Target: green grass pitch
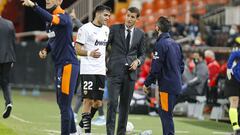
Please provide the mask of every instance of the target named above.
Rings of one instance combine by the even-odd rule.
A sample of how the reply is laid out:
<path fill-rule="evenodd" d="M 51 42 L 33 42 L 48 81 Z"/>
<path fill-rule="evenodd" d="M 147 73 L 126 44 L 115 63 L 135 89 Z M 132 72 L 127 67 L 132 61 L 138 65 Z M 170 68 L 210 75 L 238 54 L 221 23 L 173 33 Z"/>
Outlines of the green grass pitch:
<path fill-rule="evenodd" d="M 14 102 L 13 107 L 13 111 L 11 117 L 7 119 L 0 118 L 0 135 L 60 135 L 60 118 L 59 109 L 56 102 L 55 92 L 42 92 L 39 97 L 33 97 L 29 91 L 27 96 L 21 96 L 20 91 L 13 91 L 13 100 Z M 206 120 L 198 121 L 200 120 L 191 119 L 183 117 L 174 117 L 175 125 L 176 135 L 228 135 L 232 130 L 229 124 L 218 122 Z M 161 125 L 159 117 L 152 117 L 145 115 L 130 115 L 129 119 L 134 125 L 134 132 L 130 135 L 138 135 L 141 131 L 148 130 L 152 130 L 153 135 L 162 135 L 162 130 Z M 106 134 L 105 126 L 93 126 L 92 132 L 96 135 L 102 135 Z M 4 111 L 4 102 L 2 94 L 0 94 L 0 111 Z"/>

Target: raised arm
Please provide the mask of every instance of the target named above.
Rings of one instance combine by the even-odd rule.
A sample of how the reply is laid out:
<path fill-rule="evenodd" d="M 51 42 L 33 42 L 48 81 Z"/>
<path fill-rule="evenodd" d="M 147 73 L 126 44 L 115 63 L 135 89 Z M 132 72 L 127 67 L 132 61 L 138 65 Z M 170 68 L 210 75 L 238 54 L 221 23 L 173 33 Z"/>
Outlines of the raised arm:
<path fill-rule="evenodd" d="M 35 3 L 34 3 L 30 0 L 21 0 L 23 1 L 22 5 L 25 6 L 33 8 L 33 10 L 41 16 L 44 20 L 44 21 L 49 22 L 55 25 L 64 25 L 68 22 L 66 18 L 65 17 L 61 17 L 61 16 L 57 14 L 55 15 L 50 14 L 49 12 L 43 9 Z M 64 9 L 63 11 L 62 9 L 60 13 L 64 13 Z"/>

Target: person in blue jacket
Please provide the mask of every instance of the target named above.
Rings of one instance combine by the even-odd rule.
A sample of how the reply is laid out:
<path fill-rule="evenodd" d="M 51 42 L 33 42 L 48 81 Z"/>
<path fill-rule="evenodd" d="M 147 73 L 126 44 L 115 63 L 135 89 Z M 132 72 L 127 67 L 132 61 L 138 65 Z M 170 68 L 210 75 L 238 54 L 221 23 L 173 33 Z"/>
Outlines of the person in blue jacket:
<path fill-rule="evenodd" d="M 55 75 L 56 79 L 55 83 L 57 99 L 57 102 L 60 109 L 61 117 L 61 135 L 67 135 L 76 134 L 76 128 L 74 120 L 73 112 L 71 106 L 72 99 L 76 85 L 77 80 L 77 76 L 79 72 L 79 62 L 77 59 L 74 47 L 72 44 L 72 23 L 71 18 L 60 6 L 63 0 L 46 0 L 46 7 L 47 11 L 43 9 L 35 3 L 30 0 L 22 0 L 24 6 L 31 7 L 35 12 L 41 16 L 43 20 L 47 23 L 47 33 L 49 38 L 47 47 L 39 51 L 39 56 L 41 59 L 45 59 L 48 53 L 51 53 L 52 58 L 55 65 Z"/>
<path fill-rule="evenodd" d="M 228 78 L 225 83 L 224 93 L 230 102 L 229 112 L 229 116 L 231 123 L 233 129 L 236 135 L 240 135 L 240 129 L 238 121 L 238 111 L 240 92 L 240 64 L 239 60 L 240 56 L 240 50 L 239 50 L 236 48 L 235 47 L 232 51 L 228 60 L 227 67 L 227 78 Z"/>
<path fill-rule="evenodd" d="M 158 38 L 155 45 L 154 50 L 154 55 L 153 60 L 151 66 L 151 70 L 146 80 L 145 80 L 143 89 L 145 93 L 148 93 L 150 85 L 158 80 L 160 101 L 159 102 L 159 115 L 162 123 L 163 135 L 174 135 L 175 131 L 174 132 L 173 111 L 177 97 L 181 91 L 182 81 L 181 77 L 184 70 L 184 65 L 182 51 L 181 46 L 173 40 L 170 36 L 169 32 L 171 28 L 171 25 L 168 19 L 164 17 L 160 17 L 156 23 L 156 28 L 155 28 L 158 33 Z"/>

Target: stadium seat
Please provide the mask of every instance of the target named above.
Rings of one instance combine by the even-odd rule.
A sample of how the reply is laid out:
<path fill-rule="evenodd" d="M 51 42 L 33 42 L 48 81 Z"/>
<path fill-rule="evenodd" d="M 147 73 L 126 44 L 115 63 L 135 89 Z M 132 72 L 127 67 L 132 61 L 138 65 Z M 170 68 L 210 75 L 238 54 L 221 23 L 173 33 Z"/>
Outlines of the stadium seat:
<path fill-rule="evenodd" d="M 155 24 L 156 20 L 154 19 L 156 19 L 152 14 L 151 16 L 147 16 L 143 19 L 147 20 L 143 22 L 148 22 L 144 24 L 144 31 L 154 31 L 155 29 Z"/>
<path fill-rule="evenodd" d="M 160 15 L 158 16 L 166 16 L 167 11 L 165 10 L 167 9 L 162 9 L 162 8 L 158 10 L 157 13 L 158 14 Z"/>
<path fill-rule="evenodd" d="M 152 12 L 153 7 L 152 3 L 148 2 L 144 2 L 142 5 L 141 15 L 143 16 L 148 15 L 145 13 Z"/>
<path fill-rule="evenodd" d="M 170 4 L 169 7 L 173 7 L 178 6 L 178 0 L 170 0 L 172 1 L 168 3 Z"/>
<path fill-rule="evenodd" d="M 123 8 L 117 12 L 116 17 L 116 21 L 121 22 L 121 23 L 124 22 L 125 18 L 125 14 L 127 13 L 127 9 L 125 8 Z"/>
<path fill-rule="evenodd" d="M 207 0 L 206 4 L 207 3 L 209 5 L 218 4 L 216 3 L 221 4 L 226 4 L 230 1 L 228 0 Z"/>
<path fill-rule="evenodd" d="M 154 0 L 153 3 L 153 11 L 156 12 L 160 9 L 164 9 L 168 8 L 168 5 L 166 0 Z"/>
<path fill-rule="evenodd" d="M 137 19 L 136 26 L 138 28 L 142 28 L 143 26 L 143 22 L 141 17 L 138 21 Z"/>
<path fill-rule="evenodd" d="M 193 2 L 193 4 L 195 8 L 194 13 L 197 14 L 205 14 L 206 12 L 206 3 L 203 1 L 197 1 Z"/>

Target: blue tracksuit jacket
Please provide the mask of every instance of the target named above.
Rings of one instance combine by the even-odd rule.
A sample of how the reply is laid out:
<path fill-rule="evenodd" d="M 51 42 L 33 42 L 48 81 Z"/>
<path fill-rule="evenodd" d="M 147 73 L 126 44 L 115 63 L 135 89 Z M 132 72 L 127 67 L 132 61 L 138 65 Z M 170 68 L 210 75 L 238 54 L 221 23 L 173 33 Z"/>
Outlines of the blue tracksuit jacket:
<path fill-rule="evenodd" d="M 169 33 L 162 33 L 157 40 L 157 41 L 154 48 L 154 57 L 152 62 L 150 74 L 148 76 L 145 82 L 145 86 L 149 86 L 151 83 L 155 83 L 155 80 L 158 80 L 158 83 L 160 91 L 166 92 L 170 94 L 176 95 L 180 93 L 182 84 L 182 81 L 181 76 L 184 70 L 184 65 L 182 51 L 181 46 L 178 44 L 172 39 L 170 37 Z"/>

